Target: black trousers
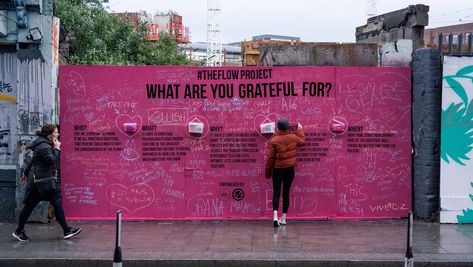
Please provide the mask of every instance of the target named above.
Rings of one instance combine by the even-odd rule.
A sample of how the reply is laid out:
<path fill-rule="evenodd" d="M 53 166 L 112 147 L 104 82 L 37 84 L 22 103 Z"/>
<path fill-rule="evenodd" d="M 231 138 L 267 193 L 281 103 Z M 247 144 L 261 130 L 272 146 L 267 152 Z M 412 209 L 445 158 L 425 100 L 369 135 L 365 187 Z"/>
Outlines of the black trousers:
<path fill-rule="evenodd" d="M 24 202 L 24 206 L 19 215 L 19 222 L 17 230 L 19 233 L 23 230 L 26 223 L 34 208 L 38 205 L 40 201 L 49 201 L 54 208 L 56 219 L 63 229 L 65 233 L 69 228 L 69 227 L 66 221 L 64 211 L 62 205 L 62 197 L 61 192 L 62 191 L 58 190 L 49 196 L 45 198 L 41 198 L 35 187 L 33 186 L 30 191 L 26 196 Z"/>
<path fill-rule="evenodd" d="M 294 179 L 295 173 L 295 167 L 288 167 L 286 168 L 274 168 L 272 172 L 273 194 L 273 198 L 272 202 L 273 206 L 273 210 L 278 210 L 279 205 L 279 201 L 281 193 L 281 188 L 282 186 L 283 204 L 283 213 L 287 213 L 290 203 L 289 195 L 292 183 Z"/>

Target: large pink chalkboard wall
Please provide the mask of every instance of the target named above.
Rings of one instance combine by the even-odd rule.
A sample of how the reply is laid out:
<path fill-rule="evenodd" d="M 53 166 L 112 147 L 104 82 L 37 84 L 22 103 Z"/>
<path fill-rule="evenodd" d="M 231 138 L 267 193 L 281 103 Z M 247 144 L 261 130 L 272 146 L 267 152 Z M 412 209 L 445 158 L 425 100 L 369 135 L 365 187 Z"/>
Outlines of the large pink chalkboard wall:
<path fill-rule="evenodd" d="M 125 219 L 261 219 L 271 217 L 271 180 L 265 179 L 263 170 L 268 140 L 272 134 L 261 133 L 260 124 L 275 122 L 278 117 L 288 117 L 293 128 L 299 121 L 304 127 L 308 144 L 298 152 L 298 163 L 295 181 L 292 188 L 289 216 L 293 218 L 328 218 L 351 219 L 388 218 L 405 216 L 411 208 L 411 69 L 394 67 L 371 68 L 353 67 L 300 67 L 234 68 L 108 66 L 60 66 L 60 118 L 62 149 L 61 170 L 64 207 L 69 218 L 84 219 L 112 219 L 117 210 L 122 210 Z M 189 124 L 204 126 L 202 133 L 189 133 Z"/>

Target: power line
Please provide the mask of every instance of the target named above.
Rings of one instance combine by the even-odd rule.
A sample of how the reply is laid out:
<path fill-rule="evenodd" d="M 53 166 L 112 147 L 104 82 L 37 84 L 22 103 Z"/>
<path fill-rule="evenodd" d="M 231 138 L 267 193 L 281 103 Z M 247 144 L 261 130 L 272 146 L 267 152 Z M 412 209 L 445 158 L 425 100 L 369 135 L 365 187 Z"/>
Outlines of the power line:
<path fill-rule="evenodd" d="M 452 14 L 455 14 L 465 12 L 471 10 L 473 10 L 473 8 L 469 8 L 467 9 L 463 9 L 447 12 L 436 15 L 430 15 L 429 17 L 433 18 L 436 17 L 440 17 Z"/>
<path fill-rule="evenodd" d="M 461 18 L 457 19 L 453 19 L 439 20 L 432 20 L 431 23 L 443 23 L 460 22 L 473 22 L 473 20 L 469 19 L 470 20 L 465 20 Z"/>
<path fill-rule="evenodd" d="M 451 26 L 451 24 L 456 25 L 453 23 L 459 23 L 457 22 L 464 23 L 468 23 L 473 22 L 473 20 L 442 20 L 444 21 L 439 21 L 433 22 L 430 24 L 429 22 L 429 27 L 438 27 Z M 442 25 L 444 24 L 450 24 L 448 25 Z"/>

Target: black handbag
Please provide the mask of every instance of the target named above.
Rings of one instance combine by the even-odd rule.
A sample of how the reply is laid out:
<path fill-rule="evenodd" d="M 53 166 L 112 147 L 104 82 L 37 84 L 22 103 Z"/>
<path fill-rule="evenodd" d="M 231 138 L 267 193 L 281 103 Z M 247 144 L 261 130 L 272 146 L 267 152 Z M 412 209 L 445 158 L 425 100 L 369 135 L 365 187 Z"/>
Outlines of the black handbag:
<path fill-rule="evenodd" d="M 57 183 L 57 177 L 47 177 L 39 179 L 36 179 L 34 175 L 34 183 L 37 190 L 40 196 L 44 198 L 44 197 L 51 196 L 57 189 L 58 188 Z"/>

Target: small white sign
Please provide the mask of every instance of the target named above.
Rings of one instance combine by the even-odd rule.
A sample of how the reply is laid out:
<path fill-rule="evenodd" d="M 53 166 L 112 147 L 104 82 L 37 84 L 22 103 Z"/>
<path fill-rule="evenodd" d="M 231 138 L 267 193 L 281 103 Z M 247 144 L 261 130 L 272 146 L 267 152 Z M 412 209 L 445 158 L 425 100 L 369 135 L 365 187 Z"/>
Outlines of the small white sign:
<path fill-rule="evenodd" d="M 260 124 L 261 133 L 264 134 L 270 133 L 273 134 L 275 133 L 275 123 L 273 122 L 267 122 L 269 123 L 264 123 Z"/>
<path fill-rule="evenodd" d="M 189 122 L 188 129 L 189 133 L 193 133 L 202 134 L 204 131 L 204 124 L 201 122 L 200 122 L 194 121 L 196 122 Z"/>

